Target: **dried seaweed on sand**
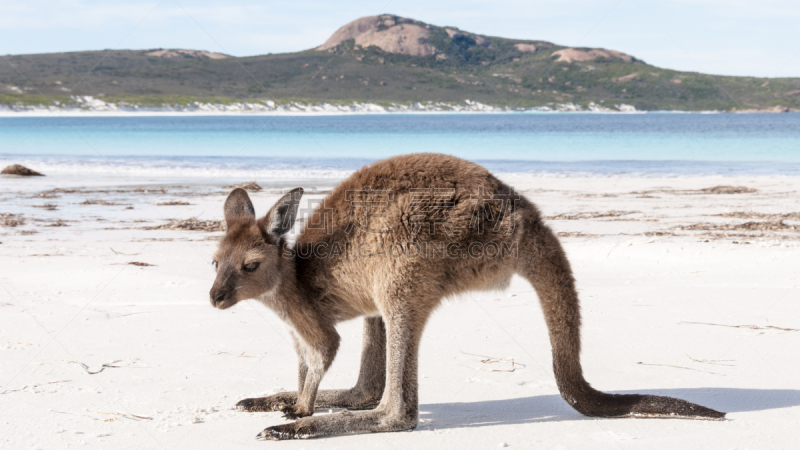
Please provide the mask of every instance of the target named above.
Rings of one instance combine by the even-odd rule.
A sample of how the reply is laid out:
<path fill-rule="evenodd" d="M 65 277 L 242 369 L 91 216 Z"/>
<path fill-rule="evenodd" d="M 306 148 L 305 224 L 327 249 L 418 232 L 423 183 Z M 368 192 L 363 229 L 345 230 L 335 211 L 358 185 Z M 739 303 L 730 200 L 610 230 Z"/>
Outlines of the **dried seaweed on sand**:
<path fill-rule="evenodd" d="M 196 218 L 190 218 L 188 219 L 171 219 L 168 223 L 161 225 L 149 227 L 143 227 L 144 230 L 180 230 L 203 231 L 225 231 L 225 226 L 223 221 L 215 220 L 200 220 Z"/>
<path fill-rule="evenodd" d="M 752 221 L 739 224 L 731 224 L 727 223 L 719 224 L 705 222 L 688 225 L 679 225 L 673 229 L 689 231 L 778 231 L 796 231 L 798 226 L 785 223 L 783 220 L 777 220 L 775 221 Z"/>
<path fill-rule="evenodd" d="M 556 233 L 558 237 L 585 237 L 589 238 L 593 237 L 597 237 L 600 235 L 594 234 L 589 234 L 581 232 L 577 231 L 579 232 L 558 232 Z"/>
<path fill-rule="evenodd" d="M 721 217 L 725 217 L 745 219 L 762 219 L 775 221 L 776 220 L 791 220 L 800 221 L 800 212 L 784 213 L 777 213 L 779 214 L 769 213 L 745 212 L 732 212 L 715 215 Z"/>
<path fill-rule="evenodd" d="M 105 200 L 90 200 L 88 199 L 78 205 L 92 205 L 113 206 L 123 206 L 123 204 L 116 203 L 112 202 L 109 202 Z"/>
<path fill-rule="evenodd" d="M 7 227 L 14 227 L 25 224 L 25 219 L 20 215 L 8 213 L 0 213 L 0 226 Z"/>
<path fill-rule="evenodd" d="M 161 202 L 156 205 L 158 206 L 184 206 L 191 205 L 191 203 L 183 201 L 170 201 L 166 202 Z"/>
<path fill-rule="evenodd" d="M 47 203 L 46 204 L 38 205 L 32 205 L 33 207 L 40 208 L 45 210 L 54 211 L 58 209 L 58 204 Z"/>
<path fill-rule="evenodd" d="M 262 190 L 262 187 L 257 184 L 257 183 L 253 181 L 248 181 L 250 182 L 246 182 L 230 186 L 226 186 L 227 189 L 233 189 L 240 188 L 245 190 L 249 192 L 257 192 Z"/>
<path fill-rule="evenodd" d="M 698 192 L 706 194 L 733 194 L 754 193 L 758 191 L 756 189 L 750 188 L 743 186 L 733 186 L 721 185 L 713 187 L 700 189 L 699 188 Z"/>
<path fill-rule="evenodd" d="M 751 188 L 744 186 L 738 186 L 721 185 L 712 187 L 697 189 L 683 189 L 661 188 L 639 191 L 635 191 L 628 193 L 630 194 L 639 196 L 636 198 L 660 198 L 649 195 L 657 193 L 665 194 L 684 195 L 713 194 L 711 195 L 722 194 L 745 194 L 758 192 L 757 189 Z"/>
<path fill-rule="evenodd" d="M 618 217 L 627 215 L 640 213 L 640 211 L 624 211 L 610 210 L 612 211 L 600 212 L 587 212 L 571 214 L 565 213 L 552 216 L 546 216 L 545 219 L 550 220 L 576 220 L 600 218 L 613 217 Z"/>

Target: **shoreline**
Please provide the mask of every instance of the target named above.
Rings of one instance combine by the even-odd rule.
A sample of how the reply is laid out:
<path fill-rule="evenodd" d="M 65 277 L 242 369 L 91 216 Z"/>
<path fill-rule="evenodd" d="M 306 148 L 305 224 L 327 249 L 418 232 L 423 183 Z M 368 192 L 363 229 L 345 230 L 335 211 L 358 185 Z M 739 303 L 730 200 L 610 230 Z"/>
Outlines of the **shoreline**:
<path fill-rule="evenodd" d="M 550 103 L 541 106 L 512 108 L 507 106 L 496 106 L 469 100 L 459 103 L 432 101 L 421 102 L 380 104 L 367 102 L 324 102 L 314 103 L 297 101 L 280 104 L 270 100 L 257 100 L 226 103 L 205 103 L 198 101 L 186 104 L 173 104 L 165 103 L 161 106 L 142 106 L 134 103 L 120 102 L 109 102 L 90 96 L 73 96 L 68 104 L 57 102 L 53 105 L 0 105 L 0 117 L 41 117 L 53 115 L 76 117 L 125 117 L 170 116 L 276 116 L 280 115 L 297 116 L 379 115 L 390 114 L 544 114 L 567 113 L 604 114 L 682 114 L 750 114 L 800 112 L 789 108 L 779 107 L 725 111 L 721 110 L 639 110 L 632 105 L 623 103 L 606 105 L 591 102 L 585 105 L 574 103 Z"/>
<path fill-rule="evenodd" d="M 266 156 L 252 156 L 233 158 L 223 155 L 197 157 L 149 155 L 34 154 L 6 155 L 0 165 L 20 164 L 44 174 L 48 178 L 115 179 L 121 177 L 132 180 L 178 180 L 198 182 L 212 178 L 235 180 L 322 180 L 326 183 L 342 180 L 354 172 L 383 158 L 336 158 L 322 159 L 311 157 L 290 158 Z M 499 177 L 557 179 L 672 179 L 705 178 L 735 179 L 744 177 L 757 178 L 800 178 L 800 163 L 792 161 L 712 161 L 670 160 L 595 160 L 559 161 L 497 159 L 472 159 Z"/>
<path fill-rule="evenodd" d="M 227 180 L 232 183 L 237 180 L 261 183 L 288 182 L 302 183 L 312 180 L 328 185 L 337 184 L 358 170 L 310 170 L 305 172 L 288 170 L 284 171 L 276 170 L 252 171 L 224 169 L 190 170 L 180 173 L 171 168 L 154 169 L 149 172 L 137 170 L 112 169 L 102 170 L 87 170 L 83 168 L 71 170 L 55 170 L 51 167 L 36 165 L 33 169 L 46 172 L 44 177 L 37 177 L 31 184 L 64 182 L 70 180 L 87 183 L 105 182 L 123 179 L 131 183 L 145 183 L 168 184 L 177 183 L 190 184 L 201 183 L 211 179 Z M 513 179 L 572 180 L 577 183 L 581 180 L 623 180 L 627 179 L 646 180 L 663 180 L 714 179 L 722 181 L 727 180 L 733 182 L 739 179 L 770 180 L 791 180 L 800 179 L 800 173 L 777 173 L 773 174 L 759 173 L 707 173 L 619 172 L 601 173 L 556 171 L 512 172 L 490 171 L 500 179 Z M 0 184 L 14 180 L 28 180 L 32 178 L 13 175 L 1 175 Z M 29 165 L 24 160 L 22 165 Z"/>
<path fill-rule="evenodd" d="M 47 110 L 32 110 L 12 111 L 0 109 L 0 118 L 35 117 L 61 116 L 70 117 L 170 117 L 191 116 L 202 117 L 225 116 L 302 116 L 307 117 L 322 116 L 393 115 L 474 115 L 531 114 L 565 114 L 574 115 L 585 114 L 600 115 L 607 114 L 611 115 L 626 114 L 785 114 L 800 113 L 800 111 L 724 111 L 720 110 L 700 111 L 671 110 L 601 111 L 579 110 L 570 111 L 556 110 L 547 111 L 541 110 L 533 110 L 515 111 L 511 110 L 489 111 L 356 111 L 349 112 L 305 111 L 179 111 L 172 110 L 134 111 L 97 111 L 61 109 Z"/>

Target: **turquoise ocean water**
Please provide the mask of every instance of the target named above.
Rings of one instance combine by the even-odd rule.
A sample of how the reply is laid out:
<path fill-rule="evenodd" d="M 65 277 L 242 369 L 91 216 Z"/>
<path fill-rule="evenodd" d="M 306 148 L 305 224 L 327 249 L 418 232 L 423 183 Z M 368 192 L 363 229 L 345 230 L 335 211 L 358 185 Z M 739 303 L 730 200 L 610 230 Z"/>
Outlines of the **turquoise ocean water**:
<path fill-rule="evenodd" d="M 513 113 L 507 114 L 411 114 L 314 116 L 33 117 L 0 117 L 0 165 L 22 163 L 52 174 L 114 175 L 155 177 L 287 179 L 338 178 L 367 163 L 393 155 L 416 152 L 442 152 L 479 162 L 496 172 L 568 175 L 629 175 L 648 176 L 713 174 L 800 175 L 800 114 L 690 114 L 668 113 L 625 114 L 582 114 Z"/>

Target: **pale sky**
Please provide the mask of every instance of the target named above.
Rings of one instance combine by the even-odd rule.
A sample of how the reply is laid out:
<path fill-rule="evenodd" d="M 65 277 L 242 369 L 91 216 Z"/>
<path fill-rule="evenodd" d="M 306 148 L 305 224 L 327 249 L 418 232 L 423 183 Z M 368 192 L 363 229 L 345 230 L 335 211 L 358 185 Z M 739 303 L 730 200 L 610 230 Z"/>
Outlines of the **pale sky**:
<path fill-rule="evenodd" d="M 544 40 L 567 46 L 602 47 L 626 52 L 651 64 L 673 69 L 732 75 L 800 77 L 800 0 L 671 0 L 657 1 L 635 0 L 579 0 L 575 1 L 485 0 L 432 1 L 398 0 L 359 1 L 283 0 L 231 0 L 214 2 L 201 0 L 126 1 L 74 0 L 0 0 L 0 54 L 19 54 L 108 49 L 184 48 L 216 51 L 242 56 L 303 50 L 319 45 L 340 26 L 358 17 L 387 13 L 413 18 L 437 25 L 449 25 L 477 33 L 511 38 Z"/>

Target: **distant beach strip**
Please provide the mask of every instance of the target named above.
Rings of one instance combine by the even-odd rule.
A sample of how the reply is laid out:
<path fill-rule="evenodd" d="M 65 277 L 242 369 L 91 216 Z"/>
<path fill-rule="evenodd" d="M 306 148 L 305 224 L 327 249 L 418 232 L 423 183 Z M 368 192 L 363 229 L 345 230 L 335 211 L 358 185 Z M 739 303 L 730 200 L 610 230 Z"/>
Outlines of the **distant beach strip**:
<path fill-rule="evenodd" d="M 91 96 L 71 96 L 69 101 L 62 102 L 56 101 L 51 104 L 20 104 L 0 105 L 0 117 L 29 116 L 46 116 L 52 114 L 99 116 L 192 115 L 298 115 L 380 114 L 385 113 L 497 113 L 520 112 L 585 112 L 608 113 L 631 113 L 640 112 L 632 105 L 622 103 L 606 106 L 592 102 L 585 106 L 572 102 L 560 103 L 554 102 L 546 105 L 530 107 L 509 107 L 495 106 L 468 99 L 458 103 L 433 101 L 400 103 L 394 102 L 380 104 L 368 102 L 309 102 L 295 101 L 283 103 L 277 103 L 271 100 L 233 101 L 229 103 L 219 103 L 196 101 L 186 104 L 172 104 L 166 103 L 160 106 L 150 106 L 133 103 L 107 101 Z"/>

